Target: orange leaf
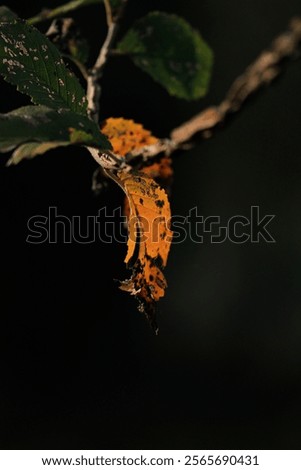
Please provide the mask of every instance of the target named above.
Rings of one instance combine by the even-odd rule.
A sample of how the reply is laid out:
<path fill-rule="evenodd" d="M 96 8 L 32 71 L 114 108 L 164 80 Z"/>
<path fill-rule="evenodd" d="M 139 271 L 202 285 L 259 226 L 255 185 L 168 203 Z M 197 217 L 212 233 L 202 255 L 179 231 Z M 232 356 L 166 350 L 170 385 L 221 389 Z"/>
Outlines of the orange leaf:
<path fill-rule="evenodd" d="M 131 173 L 119 171 L 117 175 L 118 183 L 122 186 L 127 197 L 125 205 L 125 211 L 128 217 L 128 249 L 125 261 L 132 270 L 132 275 L 130 279 L 121 282 L 120 288 L 125 291 L 137 297 L 140 303 L 139 310 L 145 313 L 156 332 L 158 331 L 155 316 L 155 303 L 164 296 L 167 285 L 162 270 L 166 265 L 172 237 L 172 233 L 169 226 L 171 216 L 169 202 L 165 192 L 152 178 L 167 182 L 172 178 L 171 158 L 165 156 L 142 169 L 144 173 Z M 156 144 L 159 140 L 141 125 L 131 120 L 120 118 L 108 118 L 100 129 L 109 139 L 115 154 L 124 157 L 133 151 L 145 146 Z"/>
<path fill-rule="evenodd" d="M 119 172 L 118 177 L 129 201 L 130 215 L 128 223 L 128 230 L 129 234 L 127 255 L 125 261 L 133 272 L 131 278 L 122 282 L 120 288 L 137 297 L 140 302 L 139 310 L 145 313 L 156 332 L 158 331 L 155 316 L 155 303 L 164 296 L 167 285 L 162 269 L 166 266 L 172 238 L 172 233 L 170 229 L 170 221 L 171 215 L 169 202 L 165 191 L 152 179 L 143 173 L 131 174 Z"/>
<path fill-rule="evenodd" d="M 147 130 L 140 124 L 136 123 L 132 120 L 120 118 L 108 118 L 101 128 L 101 132 L 107 136 L 113 148 L 113 152 L 121 156 L 125 156 L 135 149 L 154 144 L 158 142 L 157 138 L 151 135 L 151 132 Z"/>
<path fill-rule="evenodd" d="M 172 161 L 170 157 L 171 156 L 163 156 L 160 160 L 155 162 L 148 166 L 143 167 L 142 171 L 150 177 L 156 179 L 166 182 L 170 180 L 173 176 Z"/>
<path fill-rule="evenodd" d="M 156 161 L 147 166 L 143 166 L 141 170 L 145 174 L 152 178 L 164 188 L 169 195 L 169 190 L 172 180 L 173 175 L 172 162 L 170 156 L 164 156 L 158 161 Z M 130 210 L 128 198 L 125 196 L 124 205 L 124 215 L 129 219 L 130 214 Z"/>

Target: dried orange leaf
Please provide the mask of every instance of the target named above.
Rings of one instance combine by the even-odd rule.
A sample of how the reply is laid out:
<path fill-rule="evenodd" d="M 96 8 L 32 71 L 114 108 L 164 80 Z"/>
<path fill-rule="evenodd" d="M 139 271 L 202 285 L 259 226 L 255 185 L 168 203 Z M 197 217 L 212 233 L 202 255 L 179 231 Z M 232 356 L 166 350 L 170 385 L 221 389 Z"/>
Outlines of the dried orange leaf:
<path fill-rule="evenodd" d="M 173 174 L 172 161 L 170 156 L 165 156 L 164 156 L 147 166 L 143 166 L 141 171 L 148 176 L 153 179 L 163 187 L 168 195 L 170 192 L 170 187 L 172 182 Z M 128 198 L 125 196 L 123 210 L 125 215 L 128 220 L 130 215 L 130 210 Z"/>
<path fill-rule="evenodd" d="M 169 157 L 162 157 L 161 161 L 157 161 L 146 167 L 144 173 L 131 173 L 119 171 L 117 178 L 126 195 L 125 211 L 128 219 L 128 249 L 125 261 L 132 270 L 132 275 L 130 279 L 121 282 L 120 288 L 139 299 L 139 310 L 145 314 L 157 333 L 157 329 L 155 316 L 155 303 L 164 296 L 167 285 L 162 270 L 166 265 L 172 239 L 172 233 L 170 229 L 170 221 L 171 215 L 169 203 L 166 193 L 153 178 L 161 181 L 170 179 L 172 175 L 171 161 Z M 141 125 L 131 120 L 120 118 L 108 118 L 100 130 L 108 138 L 113 148 L 113 152 L 122 157 L 142 147 L 158 143 L 158 139 Z"/>
<path fill-rule="evenodd" d="M 170 229 L 170 221 L 171 215 L 169 202 L 166 193 L 153 179 L 142 173 L 136 174 L 121 173 L 117 174 L 129 201 L 130 216 L 128 222 L 128 230 L 129 234 L 127 255 L 125 261 L 133 272 L 131 278 L 122 282 L 120 288 L 137 297 L 140 302 L 139 310 L 144 313 L 157 333 L 155 314 L 155 303 L 164 296 L 167 285 L 162 269 L 166 266 L 172 238 L 172 233 Z"/>
<path fill-rule="evenodd" d="M 134 150 L 148 145 L 152 145 L 158 142 L 157 138 L 151 135 L 151 132 L 147 130 L 140 124 L 134 122 L 133 120 L 120 118 L 108 118 L 103 125 L 101 129 L 101 132 L 106 135 L 113 147 L 113 152 L 121 156 L 125 156 Z"/>
<path fill-rule="evenodd" d="M 150 177 L 168 184 L 173 175 L 172 162 L 170 156 L 164 156 L 158 161 L 154 162 L 148 166 L 143 167 L 143 172 L 149 176 Z"/>

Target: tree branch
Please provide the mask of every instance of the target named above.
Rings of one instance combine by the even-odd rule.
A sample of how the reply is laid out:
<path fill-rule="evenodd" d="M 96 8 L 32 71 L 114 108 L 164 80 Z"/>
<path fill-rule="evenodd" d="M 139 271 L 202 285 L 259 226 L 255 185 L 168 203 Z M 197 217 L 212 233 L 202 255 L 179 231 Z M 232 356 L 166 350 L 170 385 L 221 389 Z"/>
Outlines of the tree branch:
<path fill-rule="evenodd" d="M 110 0 L 103 0 L 104 2 L 106 13 L 107 22 L 108 28 L 113 22 L 113 18 L 112 11 L 111 7 Z"/>
<path fill-rule="evenodd" d="M 40 13 L 33 17 L 28 19 L 27 22 L 30 24 L 36 24 L 45 21 L 54 19 L 60 16 L 64 15 L 87 5 L 101 3 L 101 0 L 72 0 L 65 4 L 59 6 L 51 10 L 51 9 L 44 8 Z"/>
<path fill-rule="evenodd" d="M 281 71 L 280 66 L 283 60 L 296 54 L 301 38 L 301 18 L 295 18 L 290 23 L 288 31 L 282 34 L 274 40 L 270 48 L 262 52 L 255 62 L 251 64 L 241 76 L 236 79 L 230 88 L 225 98 L 219 106 L 210 108 L 193 117 L 192 119 L 172 131 L 171 138 L 178 144 L 191 139 L 195 133 L 209 131 L 225 119 L 228 114 L 238 112 L 248 98 L 262 87 L 269 84 L 278 76 Z"/>
<path fill-rule="evenodd" d="M 101 87 L 99 82 L 102 76 L 103 70 L 106 64 L 108 56 L 113 45 L 116 35 L 118 29 L 119 21 L 122 15 L 127 0 L 123 0 L 121 5 L 115 17 L 112 13 L 109 0 L 104 0 L 108 26 L 108 30 L 106 38 L 99 52 L 99 54 L 93 67 L 88 72 L 87 88 L 88 110 L 89 117 L 93 120 L 98 123 L 99 117 L 99 102 L 101 91 Z"/>
<path fill-rule="evenodd" d="M 164 151 L 170 154 L 175 150 L 191 140 L 197 133 L 201 133 L 204 138 L 211 137 L 213 129 L 218 125 L 223 122 L 228 115 L 239 111 L 248 98 L 262 87 L 269 84 L 278 76 L 281 71 L 280 65 L 282 61 L 290 57 L 297 56 L 298 48 L 301 41 L 301 18 L 293 18 L 290 23 L 288 31 L 280 35 L 274 40 L 269 49 L 265 50 L 261 54 L 245 71 L 242 75 L 235 80 L 226 95 L 224 100 L 217 106 L 211 106 L 182 124 L 171 132 L 170 139 L 166 139 L 160 140 L 157 144 L 143 148 L 132 154 L 132 158 L 137 156 L 141 156 L 146 159 L 153 157 Z"/>

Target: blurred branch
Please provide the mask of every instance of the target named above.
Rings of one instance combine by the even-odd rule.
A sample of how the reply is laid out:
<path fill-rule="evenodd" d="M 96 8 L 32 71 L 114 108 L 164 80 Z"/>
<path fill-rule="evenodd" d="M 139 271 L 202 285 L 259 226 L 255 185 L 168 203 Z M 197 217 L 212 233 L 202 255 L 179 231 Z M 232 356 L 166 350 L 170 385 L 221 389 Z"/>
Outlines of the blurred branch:
<path fill-rule="evenodd" d="M 255 62 L 250 65 L 243 74 L 234 81 L 225 98 L 219 106 L 207 109 L 172 131 L 171 137 L 177 144 L 188 141 L 195 133 L 209 131 L 225 119 L 228 114 L 238 112 L 248 98 L 262 87 L 269 84 L 278 76 L 281 71 L 280 65 L 283 60 L 296 55 L 301 38 L 301 18 L 295 18 L 290 23 L 288 31 L 282 34 L 274 40 L 270 48 L 262 52 Z"/>
<path fill-rule="evenodd" d="M 228 115 L 239 111 L 248 98 L 262 87 L 268 85 L 278 76 L 281 71 L 281 64 L 283 60 L 292 57 L 297 57 L 298 49 L 301 39 L 301 18 L 293 18 L 290 23 L 287 31 L 276 38 L 268 49 L 262 52 L 258 58 L 248 67 L 242 75 L 235 80 L 226 95 L 224 100 L 217 106 L 211 106 L 182 124 L 171 132 L 170 139 L 165 139 L 154 145 L 140 149 L 133 157 L 140 155 L 145 159 L 150 158 L 164 151 L 170 153 L 189 142 L 197 133 L 201 133 L 204 138 L 211 137 L 214 128 L 224 121 Z"/>
<path fill-rule="evenodd" d="M 110 0 L 103 0 L 104 2 L 106 12 L 107 24 L 109 28 L 112 25 L 113 21 L 112 9 L 111 8 Z"/>
<path fill-rule="evenodd" d="M 101 3 L 103 0 L 73 0 L 65 4 L 59 6 L 53 9 L 43 9 L 40 13 L 33 17 L 28 19 L 27 22 L 30 24 L 36 24 L 45 21 L 54 19 L 60 16 L 64 15 L 80 8 L 87 5 Z"/>
<path fill-rule="evenodd" d="M 104 0 L 108 26 L 107 36 L 99 52 L 99 54 L 93 67 L 88 71 L 87 89 L 88 109 L 88 113 L 91 119 L 98 123 L 99 117 L 99 102 L 101 91 L 101 87 L 99 82 L 102 76 L 103 70 L 106 64 L 109 54 L 114 42 L 118 28 L 119 22 L 126 4 L 127 0 L 123 0 L 117 13 L 113 16 L 109 0 Z"/>

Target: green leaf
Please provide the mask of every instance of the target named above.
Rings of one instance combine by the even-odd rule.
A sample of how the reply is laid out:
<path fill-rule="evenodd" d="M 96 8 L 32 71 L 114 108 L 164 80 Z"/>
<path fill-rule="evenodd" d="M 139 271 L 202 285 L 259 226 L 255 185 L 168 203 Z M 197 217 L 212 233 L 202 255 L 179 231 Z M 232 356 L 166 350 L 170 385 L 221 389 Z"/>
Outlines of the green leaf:
<path fill-rule="evenodd" d="M 197 31 L 193 29 L 185 20 L 177 16 L 160 12 L 152 12 L 135 23 L 118 45 L 118 50 L 123 53 L 129 54 L 136 65 L 151 75 L 153 79 L 165 87 L 170 94 L 187 100 L 198 99 L 206 94 L 210 80 L 213 57 L 212 51 Z"/>
<path fill-rule="evenodd" d="M 124 0 L 109 0 L 110 2 L 110 3 L 112 10 L 117 10 L 121 7 L 124 2 Z"/>
<path fill-rule="evenodd" d="M 78 80 L 66 67 L 57 48 L 41 33 L 36 29 L 17 18 L 13 21 L 5 22 L 0 15 L 0 73 L 7 81 L 16 86 L 19 91 L 30 96 L 33 103 L 47 106 L 55 109 L 68 108 L 80 114 L 86 114 L 87 103 L 84 90 L 81 86 Z"/>
<path fill-rule="evenodd" d="M 77 38 L 72 38 L 67 42 L 68 52 L 69 52 L 71 57 L 77 61 L 83 64 L 86 64 L 88 60 L 89 56 L 89 46 L 88 42 L 85 38 L 79 37 Z"/>
<path fill-rule="evenodd" d="M 14 21 L 17 17 L 17 15 L 9 9 L 9 8 L 5 6 L 1 6 L 0 9 L 0 15 L 1 21 L 6 22 L 10 21 Z"/>
<path fill-rule="evenodd" d="M 97 124 L 91 121 L 88 117 L 79 115 L 69 110 L 62 110 L 58 111 L 42 106 L 26 106 L 5 114 L 0 114 L 0 152 L 7 152 L 24 143 L 33 142 L 43 143 L 48 142 L 63 143 L 63 145 L 78 144 L 94 147 L 105 150 L 112 148 L 108 140 L 99 130 Z"/>
<path fill-rule="evenodd" d="M 6 166 L 15 165 L 19 163 L 24 159 L 32 159 L 37 156 L 45 153 L 50 150 L 54 149 L 58 147 L 69 145 L 69 143 L 59 142 L 42 142 L 44 143 L 36 142 L 29 142 L 19 146 L 13 153 L 9 160 L 7 161 Z"/>

